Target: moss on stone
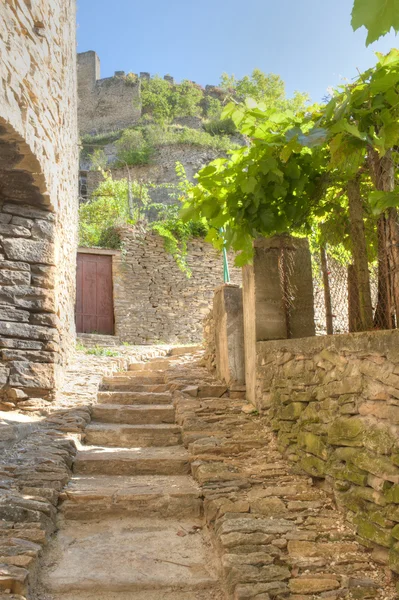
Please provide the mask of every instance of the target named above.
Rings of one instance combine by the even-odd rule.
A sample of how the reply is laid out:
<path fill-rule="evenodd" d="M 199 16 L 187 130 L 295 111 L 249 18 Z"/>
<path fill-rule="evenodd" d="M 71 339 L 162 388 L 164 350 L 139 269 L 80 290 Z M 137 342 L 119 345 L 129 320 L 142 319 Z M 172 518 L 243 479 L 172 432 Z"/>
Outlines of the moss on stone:
<path fill-rule="evenodd" d="M 385 529 L 373 523 L 369 520 L 359 515 L 355 517 L 354 522 L 357 528 L 359 535 L 375 543 L 385 547 L 390 548 L 393 540 L 390 529 Z"/>
<path fill-rule="evenodd" d="M 395 546 L 390 550 L 389 555 L 389 566 L 392 571 L 399 574 L 399 544 L 395 544 Z"/>
<path fill-rule="evenodd" d="M 351 418 L 338 418 L 332 423 L 328 430 L 328 443 L 337 446 L 346 446 L 361 447 L 363 444 L 363 435 L 365 426 L 363 420 L 355 417 Z"/>
<path fill-rule="evenodd" d="M 325 478 L 326 469 L 326 463 L 322 460 L 314 456 L 308 456 L 301 457 L 300 463 L 300 467 L 306 472 L 315 477 Z"/>
<path fill-rule="evenodd" d="M 303 403 L 299 402 L 292 402 L 286 406 L 281 410 L 280 414 L 280 418 L 283 420 L 294 421 L 298 419 L 305 407 Z"/>
<path fill-rule="evenodd" d="M 387 428 L 383 427 L 378 427 L 374 426 L 372 427 L 367 427 L 364 432 L 363 437 L 363 445 L 369 450 L 384 455 L 389 454 L 392 450 L 396 441 L 394 436 L 390 432 Z"/>
<path fill-rule="evenodd" d="M 314 423 L 318 423 L 320 422 L 320 418 L 318 408 L 317 410 L 318 404 L 316 403 L 310 403 L 305 409 L 302 413 L 300 417 L 300 420 L 301 424 Z"/>
<path fill-rule="evenodd" d="M 397 540 L 399 540 L 399 524 L 393 527 L 392 532 L 391 532 L 393 537 Z"/>
<path fill-rule="evenodd" d="M 331 460 L 328 464 L 327 469 L 327 473 L 333 477 L 339 479 L 349 481 L 355 484 L 360 486 L 364 486 L 367 484 L 368 474 L 367 472 L 356 467 L 350 463 L 342 463 L 341 461 Z"/>
<path fill-rule="evenodd" d="M 399 522 L 399 507 L 397 506 L 392 505 L 388 506 L 385 512 L 387 518 L 395 522 Z"/>
<path fill-rule="evenodd" d="M 357 466 L 381 478 L 396 483 L 399 479 L 399 469 L 395 466 L 392 463 L 388 458 L 376 455 L 366 450 L 360 450 L 352 458 L 352 462 Z"/>
<path fill-rule="evenodd" d="M 399 485 L 395 485 L 391 488 L 385 493 L 385 497 L 388 502 L 396 504 L 399 504 Z"/>
<path fill-rule="evenodd" d="M 316 456 L 324 460 L 327 460 L 329 453 L 326 445 L 320 436 L 318 436 L 310 432 L 301 432 L 298 436 L 298 445 L 302 448 L 307 452 Z"/>

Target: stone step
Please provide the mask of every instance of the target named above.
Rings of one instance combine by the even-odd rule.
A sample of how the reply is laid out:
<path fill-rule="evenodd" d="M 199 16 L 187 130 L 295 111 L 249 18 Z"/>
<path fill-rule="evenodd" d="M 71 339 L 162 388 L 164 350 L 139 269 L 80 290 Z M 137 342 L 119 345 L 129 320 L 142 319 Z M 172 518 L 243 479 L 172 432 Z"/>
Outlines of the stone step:
<path fill-rule="evenodd" d="M 172 348 L 169 352 L 170 357 L 171 356 L 181 356 L 187 354 L 194 353 L 199 351 L 203 348 L 199 345 L 192 345 L 190 346 L 185 346 Z"/>
<path fill-rule="evenodd" d="M 99 391 L 97 398 L 99 404 L 135 405 L 167 405 L 171 403 L 172 397 L 171 392 L 161 392 L 163 393 L 136 391 Z"/>
<path fill-rule="evenodd" d="M 123 377 L 104 377 L 100 387 L 100 391 L 130 391 L 135 392 L 158 393 L 164 393 L 169 391 L 169 386 L 164 383 L 155 383 L 155 384 L 143 382 L 138 382 L 132 377 Z"/>
<path fill-rule="evenodd" d="M 125 593 L 128 599 L 131 592 L 158 591 L 161 599 L 166 591 L 187 592 L 186 599 L 194 590 L 218 589 L 217 576 L 212 562 L 209 541 L 201 530 L 195 528 L 201 526 L 201 521 L 178 519 L 106 517 L 85 522 L 68 519 L 50 544 L 41 568 L 41 580 L 45 593 L 64 594 L 73 598 L 73 592 L 81 599 L 85 593 L 97 594 L 96 600 L 109 600 L 110 594 Z"/>
<path fill-rule="evenodd" d="M 141 424 L 150 424 L 175 423 L 175 410 L 173 405 L 138 405 L 132 406 L 126 405 L 107 404 L 93 405 L 92 414 L 94 420 L 106 423 Z"/>
<path fill-rule="evenodd" d="M 127 377 L 132 377 L 135 379 L 144 379 L 150 381 L 160 378 L 164 383 L 165 370 L 151 369 L 136 369 L 132 371 L 129 366 L 128 371 L 123 371 L 119 372 L 116 376 Z"/>
<path fill-rule="evenodd" d="M 85 429 L 85 443 L 92 445 L 133 448 L 155 446 L 172 446 L 177 445 L 182 442 L 180 427 L 174 424 L 148 425 L 135 425 L 91 422 Z"/>
<path fill-rule="evenodd" d="M 100 347 L 112 347 L 117 346 L 121 344 L 119 337 L 110 335 L 95 334 L 91 334 L 77 333 L 77 340 L 81 343 L 87 348 Z"/>
<path fill-rule="evenodd" d="M 84 447 L 77 453 L 74 464 L 74 474 L 97 475 L 184 475 L 190 472 L 189 456 L 184 446 L 154 447 L 129 449 L 98 447 Z"/>
<path fill-rule="evenodd" d="M 130 592 L 106 592 L 104 596 L 101 591 L 89 592 L 74 592 L 63 594 L 52 594 L 51 600 L 225 600 L 225 596 L 218 587 L 212 587 L 204 590 L 177 591 L 176 589 L 168 590 L 163 589 L 161 598 L 159 589 Z"/>
<path fill-rule="evenodd" d="M 61 511 L 67 519 L 76 519 L 101 518 L 105 515 L 122 515 L 127 514 L 131 517 L 156 517 L 169 518 L 176 517 L 181 518 L 201 516 L 202 502 L 200 489 L 188 475 L 172 476 L 153 475 L 129 476 L 78 476 L 73 477 L 65 489 L 62 495 Z"/>
<path fill-rule="evenodd" d="M 155 385 L 165 383 L 165 373 L 162 373 L 160 376 L 158 370 L 153 373 L 150 371 L 121 371 L 116 375 L 112 375 L 109 377 L 104 377 L 104 383 L 107 383 L 109 381 L 116 381 L 134 383 L 140 383 L 144 385 Z"/>
<path fill-rule="evenodd" d="M 128 369 L 129 372 L 137 372 L 141 371 L 145 372 L 164 371 L 170 368 L 176 363 L 176 359 L 171 358 L 167 359 L 155 359 L 149 362 L 143 363 L 133 363 L 129 364 Z"/>

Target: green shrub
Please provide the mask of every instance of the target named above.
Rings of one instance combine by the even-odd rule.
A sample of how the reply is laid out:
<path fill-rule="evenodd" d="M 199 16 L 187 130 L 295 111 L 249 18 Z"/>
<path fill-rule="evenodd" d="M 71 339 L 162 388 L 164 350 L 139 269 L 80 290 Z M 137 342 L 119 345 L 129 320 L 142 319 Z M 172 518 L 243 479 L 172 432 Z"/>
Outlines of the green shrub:
<path fill-rule="evenodd" d="M 222 110 L 223 109 L 221 101 L 211 96 L 207 96 L 205 100 L 205 113 L 207 118 L 211 120 L 219 120 L 221 116 Z"/>
<path fill-rule="evenodd" d="M 106 167 L 108 162 L 107 157 L 103 148 L 96 148 L 88 157 L 90 161 L 90 171 L 104 170 Z"/>
<path fill-rule="evenodd" d="M 222 119 L 212 119 L 204 124 L 204 130 L 208 133 L 213 136 L 221 136 L 225 135 L 229 136 L 233 135 L 237 133 L 237 129 L 232 119 L 228 118 L 226 119 Z"/>
<path fill-rule="evenodd" d="M 153 148 L 145 138 L 141 129 L 126 129 L 116 143 L 117 155 L 117 161 L 116 166 L 133 165 L 141 165 L 149 163 L 153 152 Z"/>
<path fill-rule="evenodd" d="M 172 84 L 159 76 L 155 76 L 149 80 L 142 81 L 141 92 L 142 105 L 145 113 L 149 113 L 153 117 L 154 121 L 162 125 L 172 122 L 174 118 L 188 116 L 200 116 L 201 112 L 201 102 L 203 99 L 203 91 L 197 86 L 188 80 L 184 80 L 179 84 Z"/>
<path fill-rule="evenodd" d="M 148 195 L 147 188 L 134 181 L 130 182 L 126 179 L 114 180 L 111 175 L 104 173 L 105 179 L 100 184 L 90 200 L 79 207 L 79 244 L 84 247 L 97 247 L 120 248 L 120 238 L 118 232 L 118 228 L 123 225 L 135 223 L 140 216 L 140 212 L 146 205 L 148 201 Z M 130 201 L 129 198 L 129 185 L 130 187 Z"/>

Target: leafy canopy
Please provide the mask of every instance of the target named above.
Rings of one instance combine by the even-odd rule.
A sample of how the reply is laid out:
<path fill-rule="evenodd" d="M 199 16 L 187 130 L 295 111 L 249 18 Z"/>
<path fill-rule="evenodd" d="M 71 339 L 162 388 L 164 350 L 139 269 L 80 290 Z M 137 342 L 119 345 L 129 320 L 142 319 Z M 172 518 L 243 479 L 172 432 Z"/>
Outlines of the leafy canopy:
<path fill-rule="evenodd" d="M 348 219 L 346 199 L 346 187 L 348 180 L 367 168 L 366 157 L 375 152 L 379 158 L 396 149 L 399 139 L 399 51 L 393 50 L 386 56 L 378 55 L 377 65 L 360 76 L 356 82 L 341 89 L 325 107 L 310 107 L 302 113 L 268 107 L 266 103 L 248 99 L 240 107 L 232 103 L 226 107 L 222 116 L 232 118 L 239 131 L 251 139 L 251 146 L 232 151 L 228 158 L 215 160 L 198 173 L 198 185 L 189 191 L 183 212 L 184 217 L 195 219 L 205 217 L 210 225 L 208 239 L 220 248 L 225 243 L 240 253 L 236 264 L 243 264 L 252 258 L 252 238 L 288 232 L 308 235 L 321 222 L 325 222 L 341 212 L 341 224 Z M 381 212 L 388 205 L 399 205 L 399 194 L 373 191 L 375 212 Z M 369 171 L 368 186 L 372 189 L 372 175 Z M 340 191 L 341 202 L 337 202 L 337 190 Z"/>
<path fill-rule="evenodd" d="M 355 31 L 364 25 L 368 31 L 368 35 L 366 41 L 367 46 L 386 34 L 392 29 L 397 33 L 399 30 L 399 0 L 354 0 L 354 4 L 352 14 L 352 26 Z"/>
<path fill-rule="evenodd" d="M 285 84 L 280 76 L 272 73 L 267 74 L 258 69 L 254 69 L 250 76 L 246 75 L 242 78 L 238 79 L 233 75 L 223 74 L 221 78 L 221 87 L 225 92 L 239 101 L 243 102 L 247 98 L 251 98 L 259 102 L 264 102 L 269 108 L 273 107 L 281 109 L 290 109 L 296 111 L 303 109 L 309 101 L 309 97 L 307 93 L 295 92 L 293 98 L 286 98 Z"/>

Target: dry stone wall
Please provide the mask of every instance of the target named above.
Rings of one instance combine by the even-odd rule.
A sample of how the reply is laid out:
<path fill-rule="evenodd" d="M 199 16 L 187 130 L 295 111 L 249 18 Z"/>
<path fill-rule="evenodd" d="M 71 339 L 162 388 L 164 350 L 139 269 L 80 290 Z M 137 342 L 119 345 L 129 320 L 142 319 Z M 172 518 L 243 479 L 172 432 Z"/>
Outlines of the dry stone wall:
<path fill-rule="evenodd" d="M 75 255 L 77 222 L 77 177 L 78 155 L 76 111 L 75 0 L 33 0 L 28 3 L 8 0 L 0 5 L 0 146 L 0 409 L 29 408 L 30 398 L 40 397 L 51 401 L 74 340 Z"/>
<path fill-rule="evenodd" d="M 202 321 L 212 305 L 214 289 L 223 282 L 223 264 L 221 255 L 216 252 L 211 245 L 200 239 L 194 239 L 189 243 L 187 262 L 193 276 L 189 278 L 179 269 L 172 256 L 165 251 L 162 238 L 152 232 L 147 232 L 139 227 L 134 229 L 126 228 L 121 231 L 123 249 L 121 255 L 113 257 L 114 300 L 116 334 L 123 341 L 137 344 L 163 342 L 195 342 L 203 340 Z M 239 284 L 241 280 L 241 270 L 231 267 L 232 282 Z M 232 255 L 229 264 L 234 264 Z"/>
<path fill-rule="evenodd" d="M 389 331 L 303 339 L 262 342 L 257 343 L 257 408 L 266 415 L 277 434 L 280 450 L 295 463 L 299 469 L 328 484 L 328 489 L 333 489 L 338 505 L 346 511 L 348 519 L 357 527 L 358 534 L 365 544 L 371 547 L 378 561 L 388 564 L 393 571 L 399 572 L 399 331 Z"/>

